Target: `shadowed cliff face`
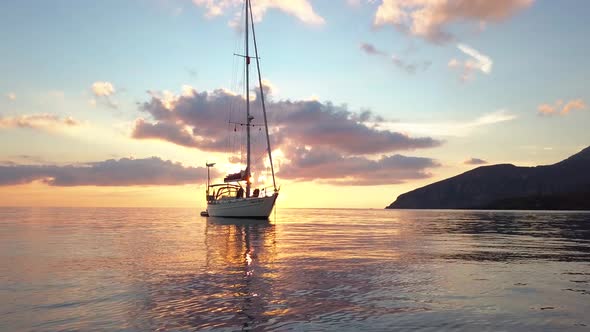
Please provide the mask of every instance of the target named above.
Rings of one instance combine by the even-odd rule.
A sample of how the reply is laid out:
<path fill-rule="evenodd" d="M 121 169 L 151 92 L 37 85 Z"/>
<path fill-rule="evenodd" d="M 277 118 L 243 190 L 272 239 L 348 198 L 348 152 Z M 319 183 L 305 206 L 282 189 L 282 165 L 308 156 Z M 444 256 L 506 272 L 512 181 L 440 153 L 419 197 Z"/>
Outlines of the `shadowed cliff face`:
<path fill-rule="evenodd" d="M 415 190 L 401 195 L 388 208 L 417 209 L 590 209 L 590 146 L 577 154 L 553 165 L 532 167 L 519 167 L 507 164 L 480 167 L 459 175 Z"/>

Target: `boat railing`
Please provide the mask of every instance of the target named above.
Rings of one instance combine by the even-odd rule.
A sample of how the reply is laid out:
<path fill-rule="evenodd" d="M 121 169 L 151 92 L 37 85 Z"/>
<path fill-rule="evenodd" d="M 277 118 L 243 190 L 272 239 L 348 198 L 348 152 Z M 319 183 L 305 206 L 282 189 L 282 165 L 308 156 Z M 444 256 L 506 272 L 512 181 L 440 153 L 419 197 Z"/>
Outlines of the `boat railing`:
<path fill-rule="evenodd" d="M 269 186 L 261 189 L 261 196 L 265 197 L 266 196 L 271 196 L 273 195 L 275 191 L 274 186 Z"/>

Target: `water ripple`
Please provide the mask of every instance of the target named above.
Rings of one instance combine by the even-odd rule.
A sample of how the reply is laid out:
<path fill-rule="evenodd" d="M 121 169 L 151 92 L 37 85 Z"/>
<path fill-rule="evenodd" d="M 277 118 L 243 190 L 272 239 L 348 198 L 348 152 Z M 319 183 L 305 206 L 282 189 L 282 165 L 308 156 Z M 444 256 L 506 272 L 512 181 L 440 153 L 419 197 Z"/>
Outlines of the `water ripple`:
<path fill-rule="evenodd" d="M 590 325 L 587 315 L 590 291 L 590 214 L 559 212 L 322 210 L 279 210 L 271 222 L 200 218 L 196 211 L 183 209 L 31 209 L 1 208 L 0 215 L 0 330 L 15 331 L 111 330 L 116 331 L 214 331 L 364 330 L 485 331 L 523 331 L 583 330 Z"/>

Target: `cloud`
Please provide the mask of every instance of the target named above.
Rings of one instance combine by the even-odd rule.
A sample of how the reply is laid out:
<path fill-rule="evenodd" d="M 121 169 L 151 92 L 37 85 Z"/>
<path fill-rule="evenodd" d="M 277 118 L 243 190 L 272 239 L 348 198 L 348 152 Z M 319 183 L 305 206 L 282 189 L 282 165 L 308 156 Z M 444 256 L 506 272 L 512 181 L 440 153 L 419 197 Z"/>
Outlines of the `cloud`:
<path fill-rule="evenodd" d="M 477 70 L 485 74 L 490 74 L 493 66 L 493 62 L 491 58 L 466 45 L 462 44 L 458 44 L 457 46 L 462 52 L 470 57 L 469 59 L 462 61 L 455 59 L 451 59 L 448 64 L 448 67 L 454 69 L 458 69 L 462 71 L 461 78 L 462 81 L 468 81 L 473 79 Z"/>
<path fill-rule="evenodd" d="M 151 123 L 147 122 L 143 119 L 137 119 L 135 125 L 132 135 L 133 138 L 140 139 L 159 139 L 173 143 L 181 146 L 199 148 L 206 150 L 208 147 L 203 140 L 199 141 L 185 128 L 174 123 L 162 122 Z"/>
<path fill-rule="evenodd" d="M 30 155 L 24 154 L 19 155 L 13 156 L 14 158 L 19 159 L 25 160 L 28 162 L 33 162 L 37 164 L 45 162 L 44 161 L 44 159 L 39 156 Z"/>
<path fill-rule="evenodd" d="M 378 123 L 381 119 L 368 112 L 355 113 L 345 107 L 311 100 L 297 101 L 285 100 L 273 101 L 270 94 L 267 104 L 268 115 L 275 147 L 295 143 L 302 145 L 327 147 L 346 154 L 358 155 L 384 153 L 402 150 L 409 150 L 439 146 L 441 142 L 429 137 L 410 137 L 401 133 L 376 129 L 365 122 Z M 153 93 L 151 100 L 140 105 L 141 110 L 150 114 L 155 122 L 149 122 L 143 119 L 137 119 L 132 135 L 136 138 L 148 138 L 165 140 L 179 145 L 197 148 L 205 151 L 226 152 L 230 143 L 228 136 L 228 109 L 239 110 L 244 103 L 243 97 L 221 89 L 210 92 L 201 92 L 193 91 L 192 95 L 171 96 L 166 94 L 159 96 Z M 229 126 L 235 129 L 243 129 L 241 123 L 245 123 L 244 115 L 235 110 Z M 257 125 L 263 122 L 259 103 L 251 103 L 251 110 Z"/>
<path fill-rule="evenodd" d="M 424 170 L 428 167 L 436 167 L 435 163 L 412 164 L 405 169 L 389 170 L 384 168 L 400 166 L 405 156 L 384 156 L 375 161 L 376 156 L 404 150 L 438 147 L 442 142 L 430 137 L 411 137 L 403 133 L 377 128 L 383 119 L 369 111 L 352 112 L 346 106 L 312 100 L 273 100 L 272 89 L 267 87 L 267 108 L 271 134 L 271 147 L 281 156 L 277 158 L 281 177 L 288 179 L 324 179 L 328 174 L 309 167 L 304 170 L 297 171 L 301 165 L 309 162 L 312 155 L 324 154 L 323 167 L 332 168 L 340 161 L 343 167 L 328 178 L 333 184 L 345 178 L 348 184 L 360 185 L 378 183 L 376 174 L 388 175 L 380 182 L 384 184 L 398 183 L 407 179 L 430 176 Z M 199 92 L 193 89 L 189 93 L 175 94 L 150 92 L 151 98 L 140 105 L 140 110 L 148 114 L 152 119 L 137 118 L 131 136 L 138 139 L 156 139 L 187 147 L 213 152 L 243 151 L 241 144 L 245 139 L 243 106 L 245 102 L 243 97 L 223 89 Z M 252 153 L 257 170 L 265 166 L 265 141 L 260 103 L 253 102 L 250 113 L 254 116 L 252 133 L 253 147 Z M 233 158 L 229 162 L 236 163 L 244 158 Z M 232 110 L 228 119 L 228 110 Z"/>
<path fill-rule="evenodd" d="M 496 0 L 492 1 L 482 0 L 382 0 L 376 11 L 374 21 L 375 26 L 393 25 L 402 31 L 414 36 L 436 43 L 443 43 L 453 39 L 453 35 L 445 29 L 447 25 L 457 22 L 475 22 L 480 27 L 484 27 L 489 22 L 499 22 L 509 17 L 518 11 L 530 6 L 535 0 Z"/>
<path fill-rule="evenodd" d="M 187 74 L 193 79 L 199 78 L 198 77 L 198 71 L 194 68 L 186 68 Z"/>
<path fill-rule="evenodd" d="M 409 63 L 395 55 L 392 55 L 391 59 L 392 59 L 393 64 L 404 71 L 409 74 L 415 74 L 418 69 L 426 70 L 430 67 L 431 63 L 430 61 L 424 61 L 421 63 Z"/>
<path fill-rule="evenodd" d="M 490 125 L 499 123 L 513 120 L 517 118 L 517 115 L 512 114 L 505 110 L 499 110 L 494 112 L 486 114 L 481 116 L 471 123 L 467 123 L 468 126 L 476 127 L 477 126 Z"/>
<path fill-rule="evenodd" d="M 324 148 L 319 149 L 298 147 L 290 151 L 291 163 L 281 167 L 277 175 L 284 179 L 290 179 L 300 181 L 306 181 L 319 180 L 323 183 L 353 185 L 387 185 L 401 183 L 407 180 L 428 178 L 432 175 L 426 169 L 440 167 L 439 163 L 430 158 L 410 157 L 400 155 L 384 156 L 376 160 L 356 156 L 346 157 L 334 151 Z"/>
<path fill-rule="evenodd" d="M 561 114 L 565 115 L 569 114 L 572 110 L 582 110 L 587 108 L 587 106 L 583 100 L 581 99 L 577 99 L 569 102 L 564 106 L 561 112 Z"/>
<path fill-rule="evenodd" d="M 0 185 L 4 186 L 11 185 L 27 184 L 36 181 L 41 181 L 52 186 L 125 186 L 148 185 L 181 185 L 202 182 L 207 177 L 207 170 L 203 167 L 188 167 L 181 164 L 163 160 L 156 157 L 142 159 L 123 158 L 118 160 L 112 159 L 104 161 L 62 166 L 50 165 L 8 165 L 0 166 Z"/>
<path fill-rule="evenodd" d="M 255 21 L 261 21 L 269 9 L 275 9 L 295 17 L 305 24 L 314 25 L 321 25 L 325 23 L 324 19 L 316 13 L 308 0 L 260 0 L 252 2 L 252 11 Z M 196 6 L 203 7 L 207 10 L 206 16 L 210 17 L 214 17 L 227 14 L 229 10 L 234 17 L 239 17 L 240 13 L 239 11 L 243 9 L 243 5 L 244 1 L 240 0 L 192 0 Z"/>
<path fill-rule="evenodd" d="M 15 101 L 17 98 L 16 94 L 14 92 L 10 92 L 6 94 L 6 98 L 11 101 Z"/>
<path fill-rule="evenodd" d="M 447 137 L 464 137 L 470 135 L 475 131 L 484 127 L 515 120 L 517 116 L 505 110 L 499 110 L 494 112 L 488 113 L 470 121 L 426 122 L 419 123 L 413 122 L 393 122 L 380 124 L 380 127 L 391 130 L 396 130 L 410 133 L 416 135 L 429 135 Z"/>
<path fill-rule="evenodd" d="M 92 92 L 96 98 L 91 100 L 90 102 L 94 107 L 96 104 L 96 99 L 102 103 L 106 106 L 110 108 L 117 109 L 118 107 L 117 103 L 112 100 L 112 97 L 116 92 L 114 85 L 112 83 L 104 81 L 97 81 L 92 84 L 91 89 Z"/>
<path fill-rule="evenodd" d="M 64 129 L 68 127 L 80 126 L 79 122 L 71 117 L 65 117 L 63 118 L 55 114 L 43 113 L 41 114 L 22 115 L 9 117 L 0 117 L 0 128 L 24 128 L 46 130 L 52 131 L 55 130 Z"/>
<path fill-rule="evenodd" d="M 109 96 L 115 93 L 115 89 L 112 83 L 108 82 L 102 82 L 98 81 L 93 83 L 91 89 L 95 96 L 100 97 L 105 96 Z"/>
<path fill-rule="evenodd" d="M 415 63 L 409 62 L 405 60 L 394 54 L 389 58 L 395 66 L 409 74 L 415 74 L 418 69 L 426 70 L 430 67 L 431 63 L 430 61 L 424 61 L 420 63 Z M 360 49 L 369 55 L 374 56 L 378 56 L 388 58 L 387 53 L 377 48 L 373 45 L 369 43 L 360 43 Z"/>
<path fill-rule="evenodd" d="M 379 50 L 373 45 L 369 43 L 361 43 L 360 46 L 361 50 L 363 50 L 366 54 L 371 55 L 377 55 L 386 56 L 386 53 L 380 50 Z"/>
<path fill-rule="evenodd" d="M 39 156 L 33 155 L 24 154 L 20 154 L 18 155 L 12 155 L 7 157 L 10 159 L 0 161 L 0 165 L 16 165 L 24 163 L 38 165 L 47 163 L 47 161 L 43 158 Z"/>
<path fill-rule="evenodd" d="M 538 110 L 538 114 L 549 116 L 559 114 L 563 116 L 570 114 L 574 110 L 583 110 L 587 108 L 586 103 L 581 99 L 576 99 L 565 103 L 561 100 L 556 101 L 553 105 L 547 104 L 543 104 L 539 105 Z"/>
<path fill-rule="evenodd" d="M 464 164 L 469 165 L 481 165 L 488 164 L 488 162 L 484 160 L 477 158 L 472 158 L 465 161 L 464 160 Z"/>
<path fill-rule="evenodd" d="M 482 54 L 476 50 L 464 44 L 458 44 L 457 47 L 464 53 L 472 57 L 475 61 L 475 68 L 482 72 L 487 74 L 491 73 L 493 62 L 490 57 Z"/>

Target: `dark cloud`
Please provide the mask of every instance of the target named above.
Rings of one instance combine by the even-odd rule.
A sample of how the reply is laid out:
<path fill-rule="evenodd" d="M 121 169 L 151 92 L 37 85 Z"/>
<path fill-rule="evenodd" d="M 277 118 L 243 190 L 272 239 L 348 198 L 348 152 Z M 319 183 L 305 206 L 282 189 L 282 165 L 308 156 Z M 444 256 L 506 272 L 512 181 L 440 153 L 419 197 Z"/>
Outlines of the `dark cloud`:
<path fill-rule="evenodd" d="M 395 151 L 434 147 L 438 146 L 440 142 L 428 137 L 413 138 L 401 133 L 378 129 L 368 124 L 373 115 L 366 112 L 359 115 L 348 111 L 345 107 L 314 101 L 301 101 L 297 102 L 283 101 L 272 106 L 277 107 L 277 112 L 273 113 L 272 120 L 280 128 L 279 132 L 283 135 L 283 139 L 303 145 L 323 147 L 333 149 L 345 154 L 358 155 L 384 153 Z"/>
<path fill-rule="evenodd" d="M 191 78 L 196 79 L 198 77 L 198 73 L 196 69 L 194 68 L 187 67 L 186 70 L 188 74 Z"/>
<path fill-rule="evenodd" d="M 36 181 L 41 181 L 53 186 L 123 186 L 146 185 L 178 185 L 202 182 L 206 178 L 207 172 L 205 167 L 186 167 L 181 164 L 163 160 L 156 157 L 142 159 L 123 158 L 118 160 L 112 159 L 105 161 L 63 166 L 49 165 L 26 165 L 16 164 L 0 166 L 0 185 L 13 185 L 24 184 Z"/>
<path fill-rule="evenodd" d="M 481 165 L 488 164 L 488 162 L 484 160 L 477 158 L 472 158 L 465 161 L 464 164 L 471 165 Z"/>
<path fill-rule="evenodd" d="M 414 74 L 419 70 L 426 71 L 432 65 L 431 61 L 425 61 L 417 63 L 408 62 L 405 60 L 396 56 L 392 56 L 392 61 L 395 66 L 409 74 Z"/>
<path fill-rule="evenodd" d="M 405 182 L 406 180 L 427 178 L 432 175 L 426 170 L 441 166 L 435 160 L 428 158 L 402 156 L 398 154 L 391 156 L 383 156 L 379 159 L 374 160 L 359 156 L 345 157 L 335 152 L 323 149 L 314 149 L 296 148 L 290 151 L 291 163 L 281 167 L 279 174 L 280 178 L 298 180 L 321 180 L 326 183 L 353 185 L 387 185 Z"/>
<path fill-rule="evenodd" d="M 384 51 L 379 50 L 373 45 L 369 43 L 361 43 L 360 46 L 361 50 L 370 55 L 386 55 Z"/>
<path fill-rule="evenodd" d="M 272 100 L 271 88 L 266 86 L 267 108 L 273 149 L 280 149 L 283 153 L 280 163 L 279 176 L 284 179 L 305 180 L 318 180 L 331 183 L 345 183 L 349 185 L 390 184 L 430 176 L 426 169 L 438 167 L 438 163 L 428 158 L 407 157 L 399 155 L 376 157 L 398 151 L 437 147 L 441 142 L 429 137 L 411 137 L 405 134 L 378 128 L 384 119 L 367 110 L 356 112 L 350 111 L 347 106 L 310 100 Z M 161 95 L 150 91 L 151 99 L 141 104 L 140 109 L 151 116 L 151 120 L 137 119 L 131 136 L 138 139 L 159 139 L 183 146 L 213 152 L 242 151 L 241 158 L 234 157 L 229 161 L 236 163 L 245 159 L 243 150 L 245 114 L 243 109 L 245 101 L 242 97 L 221 89 L 210 92 L 199 92 L 185 88 L 181 96 Z M 254 116 L 252 132 L 253 144 L 253 169 L 265 169 L 264 161 L 266 156 L 263 126 L 263 118 L 259 102 L 251 102 L 251 112 Z M 256 91 L 252 97 L 260 101 L 260 96 Z"/>
<path fill-rule="evenodd" d="M 393 64 L 398 68 L 409 74 L 415 74 L 418 70 L 425 71 L 432 65 L 431 61 L 413 62 L 407 60 L 400 57 L 396 55 L 392 55 L 390 59 Z M 385 58 L 389 58 L 386 52 L 379 49 L 373 45 L 369 43 L 361 43 L 360 48 L 367 54 L 373 56 L 379 56 Z"/>
<path fill-rule="evenodd" d="M 325 147 L 336 150 L 344 154 L 357 155 L 373 154 L 440 146 L 441 142 L 429 137 L 411 137 L 402 133 L 378 129 L 377 124 L 384 119 L 373 115 L 369 110 L 357 113 L 348 110 L 346 106 L 337 106 L 330 103 L 323 103 L 316 101 L 283 101 L 268 101 L 268 115 L 274 142 L 273 147 L 289 145 Z M 132 136 L 140 139 L 145 138 L 160 139 L 184 146 L 197 148 L 203 150 L 225 152 L 228 148 L 228 119 L 238 124 L 229 125 L 238 127 L 246 121 L 241 108 L 244 102 L 243 98 L 222 90 L 216 90 L 211 93 L 195 91 L 191 94 L 177 97 L 170 103 L 156 96 L 152 96 L 151 100 L 140 105 L 140 109 L 151 114 L 155 122 L 151 123 L 141 119 L 137 120 Z M 258 103 L 252 103 L 252 113 L 255 117 L 254 124 L 262 124 L 262 117 Z M 228 110 L 233 110 L 233 117 L 228 118 Z"/>
<path fill-rule="evenodd" d="M 152 138 L 157 139 L 162 139 L 182 146 L 191 147 L 199 147 L 198 143 L 192 134 L 184 128 L 173 123 L 161 122 L 149 123 L 142 119 L 137 119 L 135 125 L 132 135 L 133 138 L 142 139 L 148 139 Z"/>

